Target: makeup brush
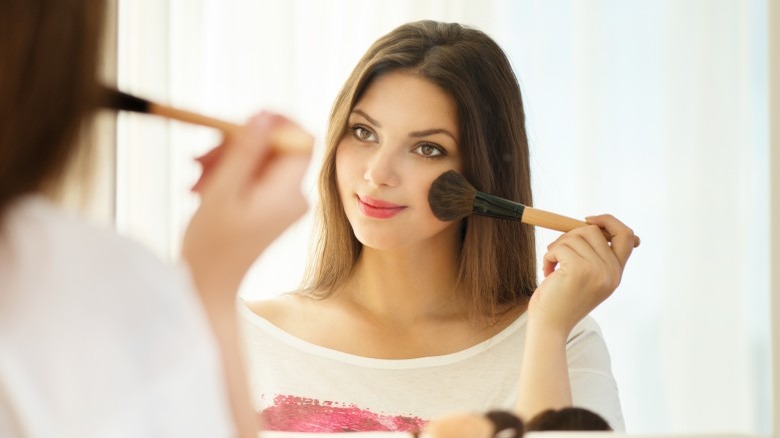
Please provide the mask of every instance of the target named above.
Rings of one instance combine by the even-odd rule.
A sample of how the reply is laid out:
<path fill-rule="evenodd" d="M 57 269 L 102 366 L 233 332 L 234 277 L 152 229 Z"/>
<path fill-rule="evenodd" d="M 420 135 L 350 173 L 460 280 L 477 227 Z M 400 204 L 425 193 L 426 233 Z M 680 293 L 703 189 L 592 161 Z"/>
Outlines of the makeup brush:
<path fill-rule="evenodd" d="M 524 223 L 563 232 L 567 232 L 579 227 L 588 226 L 586 222 L 524 205 L 504 198 L 478 191 L 461 175 L 454 171 L 450 170 L 439 176 L 432 184 L 428 197 L 431 208 L 435 216 L 442 221 L 452 221 L 461 219 L 471 214 L 514 220 Z M 634 241 L 634 247 L 639 246 L 639 238 L 635 236 Z M 602 231 L 608 240 L 612 237 L 603 228 Z"/>
<path fill-rule="evenodd" d="M 243 126 L 189 111 L 157 103 L 108 87 L 103 87 L 101 103 L 106 108 L 158 115 L 164 117 L 193 124 L 215 128 L 227 135 L 232 135 L 239 131 Z M 282 152 L 309 152 L 313 139 L 309 134 L 290 123 L 281 125 L 274 130 L 271 135 L 271 141 L 275 148 Z"/>

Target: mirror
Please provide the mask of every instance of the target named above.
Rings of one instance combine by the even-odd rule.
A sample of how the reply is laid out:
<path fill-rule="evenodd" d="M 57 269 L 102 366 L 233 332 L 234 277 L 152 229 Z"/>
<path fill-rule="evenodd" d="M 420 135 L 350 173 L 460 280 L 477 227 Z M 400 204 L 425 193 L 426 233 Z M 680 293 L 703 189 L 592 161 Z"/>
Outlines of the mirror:
<path fill-rule="evenodd" d="M 633 255 L 619 290 L 595 312 L 609 346 L 629 434 L 739 433 L 769 435 L 772 431 L 770 317 L 770 187 L 778 187 L 780 168 L 775 157 L 773 173 L 766 164 L 770 156 L 768 25 L 769 2 L 758 0 L 723 2 L 594 1 L 586 2 L 384 0 L 371 2 L 264 1 L 223 3 L 194 0 L 187 2 L 119 2 L 119 84 L 123 89 L 238 122 L 262 107 L 292 115 L 321 140 L 334 96 L 361 54 L 373 40 L 404 22 L 425 18 L 473 24 L 496 39 L 512 60 L 524 94 L 531 144 L 536 206 L 576 217 L 609 211 L 633 227 L 644 241 Z M 216 132 L 123 115 L 120 121 L 118 223 L 122 231 L 144 241 L 162 255 L 175 255 L 183 227 L 197 200 L 184 195 L 198 172 L 190 158 L 217 143 Z M 276 243 L 258 263 L 243 289 L 243 296 L 256 298 L 295 289 L 302 272 L 310 224 L 305 219 Z M 537 236 L 540 252 L 556 235 L 543 230 Z M 778 241 L 775 235 L 773 272 L 778 272 Z"/>

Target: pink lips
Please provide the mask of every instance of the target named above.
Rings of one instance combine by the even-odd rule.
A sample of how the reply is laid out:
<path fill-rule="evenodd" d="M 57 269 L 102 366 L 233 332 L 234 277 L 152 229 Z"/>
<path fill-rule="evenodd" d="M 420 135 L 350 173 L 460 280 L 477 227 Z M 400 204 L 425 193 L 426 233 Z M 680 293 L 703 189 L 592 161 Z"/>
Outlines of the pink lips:
<path fill-rule="evenodd" d="M 392 217 L 404 210 L 407 207 L 365 196 L 363 197 L 358 196 L 358 204 L 360 209 L 363 214 L 369 217 L 374 218 L 384 219 Z"/>

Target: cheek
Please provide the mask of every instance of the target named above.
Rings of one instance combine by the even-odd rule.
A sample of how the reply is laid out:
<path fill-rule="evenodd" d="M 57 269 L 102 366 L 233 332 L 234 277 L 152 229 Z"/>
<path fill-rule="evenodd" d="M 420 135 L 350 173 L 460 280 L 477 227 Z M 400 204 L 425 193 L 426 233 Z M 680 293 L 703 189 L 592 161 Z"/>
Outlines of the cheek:
<path fill-rule="evenodd" d="M 343 141 L 337 146 L 335 161 L 337 174 L 342 174 L 346 177 L 352 176 L 359 166 L 360 157 L 355 147 L 347 142 Z"/>
<path fill-rule="evenodd" d="M 416 183 L 419 188 L 417 198 L 417 204 L 421 206 L 421 211 L 429 222 L 440 222 L 432 212 L 428 198 L 431 186 L 433 182 L 439 174 L 427 177 L 424 179 L 419 179 Z"/>

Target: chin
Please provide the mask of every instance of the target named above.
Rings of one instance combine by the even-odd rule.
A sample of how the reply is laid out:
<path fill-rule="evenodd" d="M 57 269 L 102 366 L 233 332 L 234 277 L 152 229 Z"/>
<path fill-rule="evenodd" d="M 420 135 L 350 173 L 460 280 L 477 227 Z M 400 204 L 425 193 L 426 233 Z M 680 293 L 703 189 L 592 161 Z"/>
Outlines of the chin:
<path fill-rule="evenodd" d="M 397 249 L 403 246 L 403 242 L 400 242 L 396 235 L 396 237 L 371 235 L 371 236 L 356 235 L 357 240 L 361 243 L 364 248 L 368 248 L 379 251 L 387 251 Z"/>

